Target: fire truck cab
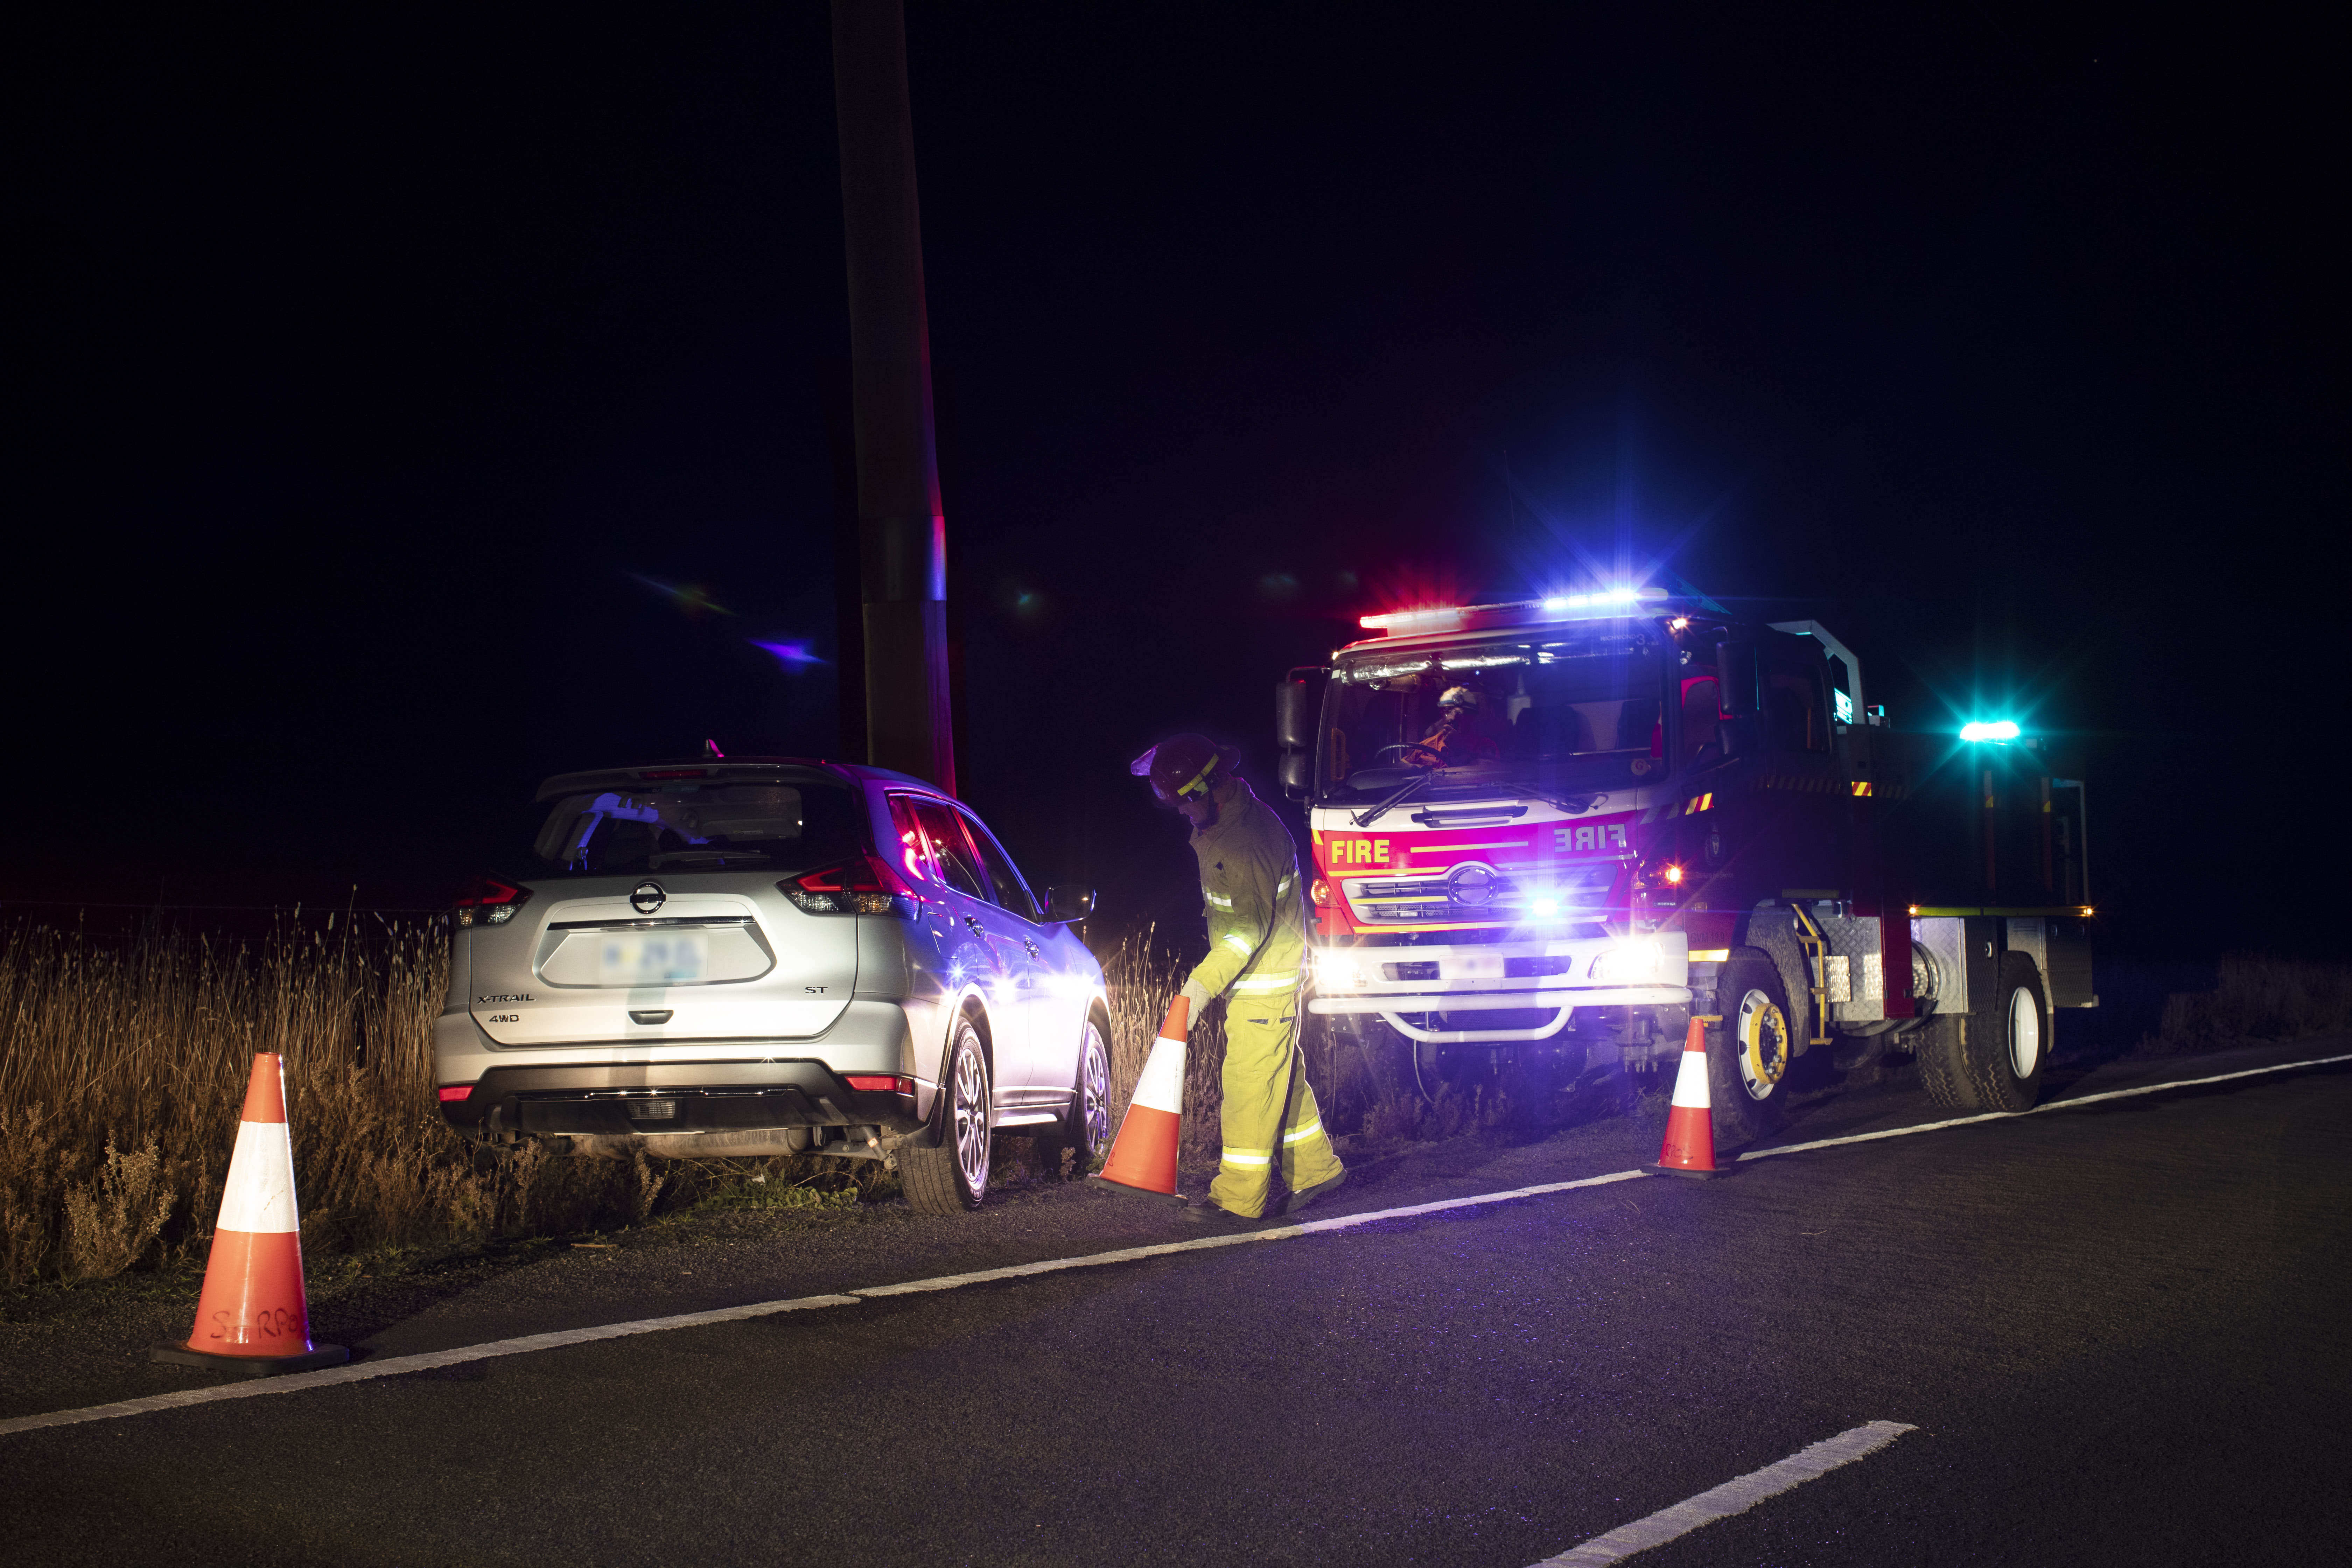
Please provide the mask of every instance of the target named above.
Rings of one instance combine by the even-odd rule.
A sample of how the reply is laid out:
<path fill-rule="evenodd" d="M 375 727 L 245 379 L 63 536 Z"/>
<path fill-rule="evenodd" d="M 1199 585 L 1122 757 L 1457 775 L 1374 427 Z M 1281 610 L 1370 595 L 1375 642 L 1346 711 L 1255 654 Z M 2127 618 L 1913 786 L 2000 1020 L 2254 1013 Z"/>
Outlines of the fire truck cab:
<path fill-rule="evenodd" d="M 1717 1136 L 1752 1139 L 1779 1125 L 1793 1058 L 1824 1050 L 1847 1066 L 1885 1048 L 1916 1051 L 1928 1089 L 1947 1106 L 2019 1110 L 2034 1104 L 2050 1048 L 2052 1008 L 2092 1005 L 2084 785 L 2053 773 L 2048 751 L 2009 723 L 1934 734 L 1897 732 L 1865 704 L 1859 659 L 1816 622 L 1745 623 L 1706 598 L 1622 589 L 1511 604 L 1426 609 L 1363 617 L 1374 637 L 1337 650 L 1329 666 L 1292 670 L 1276 694 L 1283 785 L 1309 808 L 1316 942 L 1308 1008 L 1347 1032 L 1409 1041 L 1417 1080 L 1516 1068 L 1524 1080 L 1555 1087 L 1612 1062 L 1642 1072 L 1672 1062 L 1694 1015 L 1704 1021 Z"/>

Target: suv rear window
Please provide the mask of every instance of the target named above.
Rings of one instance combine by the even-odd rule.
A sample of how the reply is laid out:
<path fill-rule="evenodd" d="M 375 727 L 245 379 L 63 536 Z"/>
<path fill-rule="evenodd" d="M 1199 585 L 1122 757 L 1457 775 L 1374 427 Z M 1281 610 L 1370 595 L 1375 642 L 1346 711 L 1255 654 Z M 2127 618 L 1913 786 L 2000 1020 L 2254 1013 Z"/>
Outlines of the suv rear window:
<path fill-rule="evenodd" d="M 845 860 L 865 848 L 857 798 L 848 784 L 803 776 L 788 781 L 721 780 L 638 784 L 568 795 L 552 802 L 531 849 L 535 875 L 625 875 L 666 871 L 768 869 L 794 873 Z"/>

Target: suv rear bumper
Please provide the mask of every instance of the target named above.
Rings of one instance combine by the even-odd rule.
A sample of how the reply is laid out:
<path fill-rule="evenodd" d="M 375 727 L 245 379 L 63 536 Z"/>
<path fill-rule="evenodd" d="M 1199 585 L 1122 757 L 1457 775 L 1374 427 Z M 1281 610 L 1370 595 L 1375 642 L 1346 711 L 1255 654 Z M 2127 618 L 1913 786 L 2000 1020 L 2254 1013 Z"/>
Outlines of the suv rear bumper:
<path fill-rule="evenodd" d="M 444 1013 L 436 1025 L 436 1084 L 473 1086 L 466 1099 L 440 1102 L 446 1121 L 468 1136 L 503 1139 L 525 1132 L 587 1136 L 749 1132 L 800 1127 L 870 1126 L 889 1133 L 920 1127 L 934 1087 L 918 1065 L 908 1010 L 895 1003 L 859 999 L 849 1004 L 823 1036 L 814 1040 L 710 1039 L 603 1041 L 520 1048 L 499 1047 L 465 1011 Z M 844 1078 L 849 1073 L 915 1079 L 916 1096 L 850 1089 Z M 629 1116 L 631 1099 L 673 1100 L 670 1117 Z"/>
<path fill-rule="evenodd" d="M 886 1132 L 908 1132 L 918 1127 L 912 1094 L 855 1090 L 824 1062 L 802 1059 L 759 1062 L 679 1062 L 493 1068 L 481 1076 L 465 1100 L 441 1102 L 443 1114 L 453 1128 L 478 1139 L 501 1140 L 513 1134 L 592 1136 L 723 1134 L 828 1126 L 873 1126 Z M 670 1113 L 655 1118 L 644 1114 L 658 1104 Z"/>

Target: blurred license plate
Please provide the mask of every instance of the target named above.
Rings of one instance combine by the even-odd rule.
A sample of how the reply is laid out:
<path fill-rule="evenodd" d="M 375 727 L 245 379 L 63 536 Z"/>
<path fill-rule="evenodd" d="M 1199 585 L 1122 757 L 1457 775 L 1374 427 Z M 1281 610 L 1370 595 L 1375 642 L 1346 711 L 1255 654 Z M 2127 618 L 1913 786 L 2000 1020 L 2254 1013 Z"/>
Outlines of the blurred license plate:
<path fill-rule="evenodd" d="M 701 934 L 643 935 L 631 933 L 604 936 L 601 952 L 600 976 L 603 984 L 640 986 L 700 982 L 708 971 L 708 937 Z"/>

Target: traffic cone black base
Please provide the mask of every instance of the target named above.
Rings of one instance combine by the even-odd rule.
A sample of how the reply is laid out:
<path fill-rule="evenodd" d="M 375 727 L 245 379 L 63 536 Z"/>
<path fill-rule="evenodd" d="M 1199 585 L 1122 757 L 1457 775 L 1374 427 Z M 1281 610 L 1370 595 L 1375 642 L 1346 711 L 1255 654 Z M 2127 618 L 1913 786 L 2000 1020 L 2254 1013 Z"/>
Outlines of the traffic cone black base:
<path fill-rule="evenodd" d="M 1721 1179 L 1733 1174 L 1733 1167 L 1697 1169 L 1678 1167 L 1661 1164 L 1648 1164 L 1641 1168 L 1650 1174 L 1706 1180 Z"/>
<path fill-rule="evenodd" d="M 1149 1200 L 1181 1208 L 1186 1206 L 1189 1201 L 1183 1194 L 1167 1193 L 1119 1182 L 1097 1173 L 1087 1178 L 1090 1183 L 1098 1184 L 1105 1191 L 1126 1196 Z"/>
<path fill-rule="evenodd" d="M 306 1353 L 272 1356 L 233 1355 L 194 1351 L 177 1344 L 154 1349 L 151 1353 L 151 1362 L 184 1364 L 254 1378 L 311 1371 L 345 1363 L 352 1358 L 350 1349 L 341 1346 L 322 1346 Z"/>

